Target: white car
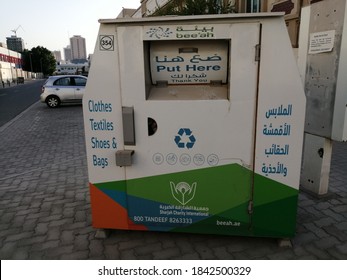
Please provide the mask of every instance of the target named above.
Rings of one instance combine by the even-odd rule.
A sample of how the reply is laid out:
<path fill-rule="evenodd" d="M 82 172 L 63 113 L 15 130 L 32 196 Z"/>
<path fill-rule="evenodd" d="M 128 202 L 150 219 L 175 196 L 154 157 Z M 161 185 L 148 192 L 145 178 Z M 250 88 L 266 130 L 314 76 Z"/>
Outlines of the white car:
<path fill-rule="evenodd" d="M 77 75 L 64 75 L 62 76 L 52 76 L 47 79 L 45 83 L 42 87 L 42 92 L 40 98 L 41 102 L 45 103 L 51 108 L 57 107 L 62 103 L 81 103 L 87 81 L 87 79 L 85 76 Z"/>

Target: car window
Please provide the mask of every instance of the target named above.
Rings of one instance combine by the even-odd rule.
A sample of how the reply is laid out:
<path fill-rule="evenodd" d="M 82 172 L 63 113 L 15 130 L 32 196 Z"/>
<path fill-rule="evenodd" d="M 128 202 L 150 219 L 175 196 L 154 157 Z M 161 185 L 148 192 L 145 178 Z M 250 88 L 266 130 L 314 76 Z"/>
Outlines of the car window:
<path fill-rule="evenodd" d="M 52 84 L 54 85 L 63 86 L 67 86 L 71 85 L 71 79 L 68 77 L 63 77 L 65 78 L 61 78 L 57 80 Z"/>
<path fill-rule="evenodd" d="M 87 81 L 87 79 L 78 77 L 73 78 L 75 79 L 75 85 L 78 86 L 85 86 Z"/>

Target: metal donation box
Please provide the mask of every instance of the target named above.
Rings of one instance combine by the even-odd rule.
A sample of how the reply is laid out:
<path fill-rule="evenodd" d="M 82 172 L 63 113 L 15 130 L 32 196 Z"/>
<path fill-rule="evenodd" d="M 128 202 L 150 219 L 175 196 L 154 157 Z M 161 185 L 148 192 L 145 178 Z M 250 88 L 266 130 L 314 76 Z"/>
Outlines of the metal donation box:
<path fill-rule="evenodd" d="M 93 226 L 97 228 L 202 233 L 254 236 L 289 237 L 294 235 L 295 230 L 305 111 L 305 96 L 282 14 L 223 15 L 100 20 L 100 27 L 83 104 Z"/>

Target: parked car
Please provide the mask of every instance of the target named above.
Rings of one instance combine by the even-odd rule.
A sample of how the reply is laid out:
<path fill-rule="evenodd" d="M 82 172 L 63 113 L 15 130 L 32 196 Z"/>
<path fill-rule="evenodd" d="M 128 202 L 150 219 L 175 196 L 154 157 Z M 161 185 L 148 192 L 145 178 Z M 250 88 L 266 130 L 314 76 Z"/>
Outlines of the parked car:
<path fill-rule="evenodd" d="M 77 75 L 65 75 L 61 76 L 50 76 L 46 81 L 42 87 L 42 92 L 40 98 L 41 102 L 45 103 L 51 108 L 57 107 L 62 103 L 81 103 L 87 81 L 87 79 L 85 76 Z"/>

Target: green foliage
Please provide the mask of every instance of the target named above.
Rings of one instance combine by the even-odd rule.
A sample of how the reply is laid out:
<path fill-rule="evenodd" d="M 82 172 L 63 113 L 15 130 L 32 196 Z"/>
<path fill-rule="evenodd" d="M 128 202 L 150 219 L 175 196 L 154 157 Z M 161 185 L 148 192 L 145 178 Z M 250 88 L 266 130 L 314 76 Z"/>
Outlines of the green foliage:
<path fill-rule="evenodd" d="M 151 16 L 177 15 L 193 15 L 214 14 L 218 14 L 235 13 L 235 8 L 229 1 L 219 0 L 184 0 L 186 1 L 178 0 L 173 0 L 163 7 L 159 7 L 153 12 Z"/>
<path fill-rule="evenodd" d="M 38 47 L 35 47 L 30 50 L 24 50 L 22 54 L 24 58 L 24 63 L 23 70 L 28 71 L 30 71 L 38 73 L 42 72 L 45 75 L 52 75 L 56 68 L 56 62 L 54 57 L 52 53 L 47 49 L 41 46 L 36 46 Z"/>
<path fill-rule="evenodd" d="M 163 7 L 159 8 L 158 6 L 157 9 L 149 16 L 155 16 L 174 15 L 181 15 L 182 13 L 182 9 L 181 0 L 171 0 L 171 2 Z"/>

